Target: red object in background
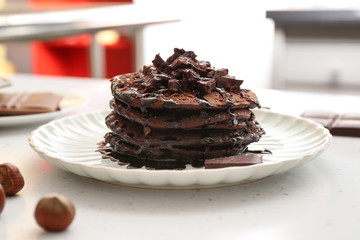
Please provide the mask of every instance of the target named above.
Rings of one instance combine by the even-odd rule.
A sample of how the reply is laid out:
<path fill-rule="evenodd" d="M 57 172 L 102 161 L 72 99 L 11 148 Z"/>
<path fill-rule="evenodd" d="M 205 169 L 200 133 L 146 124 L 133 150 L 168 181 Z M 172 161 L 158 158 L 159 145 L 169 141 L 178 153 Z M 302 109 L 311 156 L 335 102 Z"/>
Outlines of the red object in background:
<path fill-rule="evenodd" d="M 89 34 L 80 34 L 82 35 L 71 36 L 60 38 L 49 42 L 33 41 L 31 45 L 32 55 L 33 73 L 37 74 L 67 76 L 84 77 L 91 77 L 90 60 L 90 49 L 91 41 L 96 40 Z M 120 37 L 115 44 L 104 46 L 105 76 L 103 77 L 110 78 L 119 74 L 126 73 L 134 71 L 134 54 L 133 45 L 131 41 L 124 37 Z M 117 2 L 128 3 L 132 3 L 132 0 L 28 0 L 31 7 L 38 8 L 52 8 L 67 6 L 67 7 L 78 4 L 87 3 L 112 3 Z"/>
<path fill-rule="evenodd" d="M 132 42 L 128 39 L 124 37 L 120 37 L 116 43 L 110 45 L 106 45 L 104 50 L 105 58 L 105 70 L 106 78 L 111 78 L 117 75 L 125 73 L 134 72 L 134 55 L 133 46 Z"/>
<path fill-rule="evenodd" d="M 89 47 L 93 37 L 89 34 L 81 34 L 83 35 L 71 36 L 62 38 L 49 42 L 33 41 L 31 48 L 32 48 L 32 55 L 33 73 L 37 74 L 82 77 L 89 77 L 91 73 L 90 66 L 90 58 Z"/>
<path fill-rule="evenodd" d="M 89 33 L 80 35 L 65 37 L 52 41 L 48 42 L 34 41 L 32 44 L 32 53 L 33 73 L 35 74 L 52 75 L 64 76 L 87 77 L 91 77 L 90 60 L 90 49 L 91 41 L 95 41 Z M 113 44 L 103 46 L 104 50 L 105 74 L 103 77 L 110 78 L 116 75 L 135 71 L 134 70 L 134 57 L 133 45 L 131 41 L 125 37 L 121 37 Z"/>

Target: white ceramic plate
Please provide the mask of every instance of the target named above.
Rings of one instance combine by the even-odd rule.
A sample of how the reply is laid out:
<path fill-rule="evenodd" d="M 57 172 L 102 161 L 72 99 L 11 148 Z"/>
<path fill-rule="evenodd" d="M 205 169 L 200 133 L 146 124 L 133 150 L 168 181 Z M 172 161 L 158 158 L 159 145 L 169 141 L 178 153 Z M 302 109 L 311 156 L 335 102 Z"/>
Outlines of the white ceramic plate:
<path fill-rule="evenodd" d="M 85 177 L 88 177 L 107 182 L 130 186 L 156 188 L 168 188 L 172 189 L 183 188 L 203 188 L 224 186 L 251 182 L 284 172 L 306 162 L 320 154 L 330 144 L 331 136 L 327 129 L 312 121 L 304 119 L 272 112 L 267 110 L 254 110 L 257 118 L 267 133 L 259 142 L 252 144 L 262 146 L 272 151 L 272 154 L 264 154 L 262 164 L 239 167 L 232 167 L 215 169 L 189 168 L 182 170 L 163 170 L 129 169 L 107 159 L 103 159 L 100 153 L 96 151 L 99 142 L 103 141 L 103 136 L 108 131 L 103 120 L 109 111 L 105 110 L 73 116 L 53 121 L 40 127 L 29 136 L 30 146 L 43 158 L 57 167 Z"/>
<path fill-rule="evenodd" d="M 65 95 L 61 101 L 59 105 L 61 110 L 53 112 L 36 114 L 32 114 L 13 116 L 0 116 L 0 127 L 3 126 L 24 125 L 29 124 L 45 122 L 58 118 L 62 117 L 74 111 L 79 107 L 83 105 L 85 102 L 83 98 L 76 96 Z"/>

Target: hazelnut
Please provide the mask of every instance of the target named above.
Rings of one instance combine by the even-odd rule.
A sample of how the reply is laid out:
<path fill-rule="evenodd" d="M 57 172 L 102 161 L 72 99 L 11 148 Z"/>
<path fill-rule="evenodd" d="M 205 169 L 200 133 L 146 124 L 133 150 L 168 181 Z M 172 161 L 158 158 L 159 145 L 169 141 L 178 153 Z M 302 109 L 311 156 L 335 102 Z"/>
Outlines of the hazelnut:
<path fill-rule="evenodd" d="M 4 208 L 5 202 L 5 201 L 6 196 L 5 198 L 5 192 L 2 186 L 2 184 L 0 184 L 0 215 L 1 213 Z"/>
<path fill-rule="evenodd" d="M 36 207 L 35 212 L 35 218 L 38 224 L 43 228 L 48 231 L 61 231 L 66 229 L 70 225 L 74 218 L 75 214 L 75 208 L 73 204 L 69 199 L 64 196 L 57 193 L 52 193 L 47 195 L 40 199 Z"/>
<path fill-rule="evenodd" d="M 14 165 L 10 163 L 2 163 L 4 164 L 0 164 L 0 184 L 2 184 L 6 195 L 13 195 L 20 191 L 24 186 L 24 179 L 18 168 Z"/>

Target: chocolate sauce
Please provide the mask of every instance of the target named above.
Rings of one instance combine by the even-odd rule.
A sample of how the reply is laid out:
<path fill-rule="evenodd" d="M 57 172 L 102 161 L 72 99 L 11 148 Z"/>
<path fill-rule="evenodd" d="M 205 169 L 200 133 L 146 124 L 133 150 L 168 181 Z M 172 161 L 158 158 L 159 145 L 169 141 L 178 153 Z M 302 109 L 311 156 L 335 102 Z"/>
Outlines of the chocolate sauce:
<path fill-rule="evenodd" d="M 154 103 L 158 101 L 159 100 L 155 97 L 151 97 L 153 98 L 142 98 L 140 101 L 140 108 L 142 112 L 146 112 L 147 108 L 151 107 Z"/>
<path fill-rule="evenodd" d="M 185 169 L 188 163 L 180 161 L 173 159 L 169 159 L 149 160 L 137 158 L 115 152 L 109 148 L 103 148 L 99 147 L 99 152 L 103 154 L 103 159 L 109 159 L 114 162 L 116 162 L 120 165 L 127 165 L 127 169 L 136 169 L 144 167 L 149 170 L 163 170 L 167 169 L 176 170 L 181 170 Z M 252 151 L 246 150 L 243 154 L 238 155 L 242 159 L 240 163 L 233 163 L 233 156 L 209 159 L 198 159 L 193 161 L 190 165 L 196 168 L 200 168 L 205 166 L 205 168 L 219 168 L 231 166 L 242 166 L 261 163 L 262 161 L 262 156 L 256 157 L 256 155 L 267 154 L 271 154 L 270 150 L 262 149 L 264 150 Z M 209 162 L 216 162 L 216 165 L 209 167 Z M 260 162 L 254 162 L 254 158 L 255 159 Z M 207 151 L 208 147 L 204 152 L 204 155 Z M 207 167 L 205 165 L 206 161 L 208 163 Z M 249 161 L 249 154 L 253 154 L 251 155 Z M 243 158 L 247 158 L 246 162 Z M 244 155 L 245 157 L 241 157 Z"/>

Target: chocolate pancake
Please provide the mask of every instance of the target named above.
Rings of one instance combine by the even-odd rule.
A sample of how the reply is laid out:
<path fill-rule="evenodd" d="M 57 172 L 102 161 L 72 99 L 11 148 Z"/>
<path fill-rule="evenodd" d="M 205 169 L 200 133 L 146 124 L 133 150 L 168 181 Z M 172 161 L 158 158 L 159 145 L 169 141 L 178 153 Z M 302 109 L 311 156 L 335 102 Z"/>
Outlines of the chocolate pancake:
<path fill-rule="evenodd" d="M 159 55 L 155 56 L 152 66 L 144 66 L 141 71 L 117 76 L 111 80 L 111 90 L 113 97 L 110 101 L 110 106 L 113 111 L 106 117 L 105 122 L 110 131 L 105 137 L 105 142 L 107 149 L 107 156 L 121 164 L 128 163 L 132 167 L 148 167 L 158 169 L 165 169 L 184 168 L 187 163 L 196 166 L 203 166 L 205 159 L 219 158 L 241 154 L 250 143 L 258 141 L 265 132 L 256 121 L 251 109 L 260 106 L 256 95 L 251 91 L 240 87 L 243 81 L 229 75 L 227 69 L 214 69 L 208 61 L 198 61 L 194 52 L 175 48 L 174 54 L 165 61 Z"/>
<path fill-rule="evenodd" d="M 110 106 L 117 114 L 148 127 L 163 129 L 186 129 L 202 127 L 203 128 L 216 128 L 218 123 L 226 124 L 226 121 L 229 125 L 226 127 L 233 129 L 237 122 L 240 122 L 244 120 L 253 120 L 255 115 L 248 109 L 223 110 L 201 111 L 172 111 L 170 115 L 168 111 L 152 111 L 142 112 L 136 108 L 131 108 L 120 101 L 112 99 L 110 102 Z"/>
<path fill-rule="evenodd" d="M 256 140 L 256 138 L 260 138 L 261 133 L 257 125 L 250 121 L 238 123 L 241 127 L 236 130 L 228 129 L 210 129 L 206 131 L 202 129 L 196 129 L 191 131 L 185 130 L 179 130 L 173 131 L 145 128 L 140 124 L 131 121 L 118 115 L 113 112 L 106 119 L 106 123 L 109 129 L 118 136 L 122 141 L 130 143 L 134 145 L 145 147 L 159 146 L 165 148 L 191 146 L 195 147 L 210 146 L 218 146 L 222 145 L 229 146 L 241 146 L 245 139 L 245 143 Z"/>
<path fill-rule="evenodd" d="M 207 146 L 197 147 L 181 147 L 169 146 L 165 147 L 159 146 L 153 146 L 151 147 L 135 145 L 125 142 L 117 135 L 112 133 L 108 133 L 105 137 L 106 142 L 110 143 L 111 148 L 112 147 L 113 151 L 118 152 L 123 154 L 141 159 L 153 160 L 155 159 L 159 160 L 164 159 L 173 159 L 180 160 L 187 163 L 191 163 L 197 160 L 202 159 L 224 156 L 228 156 L 237 154 L 241 153 L 245 150 L 246 146 L 239 146 L 235 147 L 227 146 L 215 146 L 211 147 Z"/>

